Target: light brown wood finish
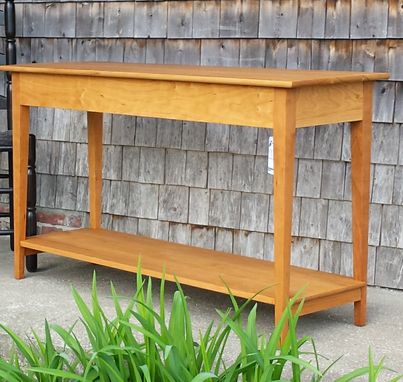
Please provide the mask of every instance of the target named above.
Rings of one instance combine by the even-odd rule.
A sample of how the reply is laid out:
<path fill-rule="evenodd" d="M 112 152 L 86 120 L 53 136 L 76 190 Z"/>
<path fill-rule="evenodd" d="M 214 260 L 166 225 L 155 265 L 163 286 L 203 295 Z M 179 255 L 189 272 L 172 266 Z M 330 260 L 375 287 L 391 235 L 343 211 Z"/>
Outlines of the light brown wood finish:
<path fill-rule="evenodd" d="M 140 236 L 132 235 L 100 229 L 82 229 L 65 232 L 52 232 L 44 235 L 29 237 L 21 243 L 24 248 L 34 248 L 38 250 L 131 272 L 136 272 L 139 259 L 141 259 L 142 274 L 161 278 L 163 267 L 167 268 L 165 273 L 167 280 L 174 281 L 176 276 L 181 283 L 222 293 L 228 293 L 223 279 L 237 297 L 250 298 L 260 290 L 264 290 L 254 298 L 258 301 L 271 304 L 275 303 L 275 270 L 272 262 L 200 248 L 193 247 Z M 303 296 L 307 302 L 307 312 L 311 312 L 321 309 L 322 300 L 327 301 L 327 307 L 338 305 L 340 301 L 333 299 L 333 295 L 338 294 L 349 297 L 354 292 L 354 299 L 344 298 L 343 303 L 354 301 L 360 293 L 360 289 L 364 284 L 348 277 L 291 266 L 289 269 L 291 278 L 289 291 L 292 296 L 303 288 Z"/>
<path fill-rule="evenodd" d="M 287 305 L 290 295 L 290 266 L 291 244 L 291 235 L 293 195 L 294 163 L 295 150 L 296 122 L 296 97 L 295 90 L 275 89 L 274 106 L 275 111 L 273 125 L 274 151 L 274 187 L 274 244 L 276 293 L 275 294 L 275 323 L 279 322 L 281 316 Z M 283 340 L 286 333 L 285 330 L 283 333 Z"/>
<path fill-rule="evenodd" d="M 275 304 L 275 315 L 278 320 L 290 296 L 306 286 L 304 293 L 307 303 L 304 312 L 310 312 L 349 302 L 355 302 L 355 322 L 359 325 L 365 324 L 368 220 L 370 140 L 371 136 L 371 80 L 388 78 L 386 74 L 252 69 L 96 63 L 72 63 L 68 64 L 40 64 L 0 67 L 0 70 L 13 70 L 13 88 L 15 207 L 15 274 L 18 279 L 24 276 L 23 257 L 38 250 L 133 272 L 137 272 L 137 261 L 141 257 L 144 274 L 160 278 L 165 264 L 168 280 L 173 280 L 175 275 L 185 284 L 226 293 L 222 278 L 226 281 L 235 295 L 248 298 L 258 291 L 272 285 L 276 287 L 266 290 L 254 298 L 258 301 Z M 269 262 L 101 230 L 101 176 L 102 112 L 110 112 L 159 117 L 241 124 L 274 128 L 275 154 L 274 204 L 274 266 Z M 354 121 L 352 128 L 353 220 L 354 279 L 290 266 L 292 201 L 296 126 L 331 122 Z M 29 123 L 29 106 L 63 107 L 88 111 L 89 139 L 91 229 L 57 233 L 25 238 L 27 148 Z"/>
<path fill-rule="evenodd" d="M 88 163 L 89 169 L 88 173 L 89 181 L 89 193 L 90 227 L 95 229 L 101 227 L 102 199 L 102 149 L 103 127 L 103 117 L 102 113 L 87 112 L 88 130 Z"/>
<path fill-rule="evenodd" d="M 372 83 L 364 83 L 363 94 L 363 120 L 351 124 L 351 144 L 352 190 L 353 248 L 353 267 L 354 279 L 365 282 L 365 286 L 361 289 L 361 300 L 354 303 L 354 316 L 355 324 L 361 326 L 366 324 L 366 293 L 368 254 L 368 235 L 369 213 L 369 198 L 371 148 L 372 128 Z"/>
<path fill-rule="evenodd" d="M 304 315 L 323 310 L 331 308 L 337 306 L 346 304 L 353 301 L 355 302 L 361 300 L 361 288 L 360 288 L 337 292 L 336 289 L 331 297 L 325 296 L 319 297 L 315 299 L 305 300 L 302 313 Z M 294 304 L 293 310 L 295 311 L 299 304 Z"/>
<path fill-rule="evenodd" d="M 372 80 L 386 79 L 390 76 L 386 73 L 353 72 L 349 71 L 293 70 L 266 68 L 251 68 L 177 65 L 141 64 L 129 63 L 93 62 L 59 62 L 61 63 L 15 65 L 9 66 L 0 66 L 0 70 L 14 72 L 59 75 L 72 75 L 109 78 L 116 78 L 147 79 L 151 80 L 217 84 L 251 86 L 276 87 L 288 88 L 304 86 L 327 85 L 341 83 L 370 81 Z"/>
<path fill-rule="evenodd" d="M 362 119 L 362 104 L 363 84 L 361 83 L 350 83 L 336 84 L 325 86 L 318 86 L 301 87 L 297 89 L 296 124 L 297 127 L 305 127 L 309 126 L 343 122 L 357 121 Z"/>
<path fill-rule="evenodd" d="M 20 99 L 20 88 L 21 84 L 19 75 L 14 75 L 13 78 L 12 108 L 13 131 L 13 176 L 14 210 L 14 270 L 15 278 L 20 279 L 24 277 L 25 257 L 25 250 L 20 244 L 26 237 L 26 217 L 27 195 L 27 179 L 28 157 L 29 117 L 29 108 L 26 106 L 21 106 Z"/>
<path fill-rule="evenodd" d="M 223 123 L 261 127 L 270 127 L 272 122 L 272 114 L 273 90 L 269 88 L 215 84 L 175 82 L 138 79 L 71 76 L 63 75 L 59 76 L 36 74 L 24 74 L 21 98 L 24 104 L 43 107 L 65 108 L 96 112 L 106 112 L 147 117 L 153 117 L 215 123 Z M 34 91 L 36 98 L 31 98 Z"/>
<path fill-rule="evenodd" d="M 273 127 L 273 105 L 274 93 L 273 88 L 264 87 L 198 83 L 189 83 L 174 81 L 160 81 L 141 79 L 89 77 L 60 75 L 55 78 L 49 74 L 24 74 L 21 95 L 21 103 L 41 107 L 67 108 L 95 112 L 112 112 L 122 114 L 215 123 L 223 123 L 256 127 Z M 297 89 L 296 127 L 304 127 L 316 124 L 335 123 L 343 121 L 356 121 L 362 119 L 362 82 L 358 83 L 346 83 L 323 86 L 301 87 Z M 31 99 L 34 91 L 38 97 Z M 80 83 L 79 88 L 74 84 Z"/>

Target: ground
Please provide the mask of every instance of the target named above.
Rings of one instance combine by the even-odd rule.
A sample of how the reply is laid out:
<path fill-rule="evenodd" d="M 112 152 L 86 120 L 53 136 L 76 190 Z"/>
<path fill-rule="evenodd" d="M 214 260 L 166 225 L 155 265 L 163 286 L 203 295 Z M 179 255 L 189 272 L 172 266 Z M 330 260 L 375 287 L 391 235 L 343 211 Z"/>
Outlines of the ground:
<path fill-rule="evenodd" d="M 377 360 L 385 356 L 387 365 L 403 374 L 403 292 L 378 288 L 368 288 L 368 324 L 364 327 L 357 327 L 352 324 L 353 308 L 349 305 L 302 317 L 299 323 L 299 336 L 308 335 L 313 336 L 319 353 L 332 360 L 343 356 L 325 380 L 329 380 L 366 364 L 369 346 Z M 7 325 L 21 335 L 29 334 L 31 327 L 42 334 L 44 319 L 47 318 L 49 322 L 69 326 L 77 320 L 78 316 L 71 294 L 72 285 L 88 299 L 94 265 L 48 255 L 39 255 L 39 272 L 32 274 L 28 273 L 25 279 L 18 281 L 13 278 L 12 263 L 13 259 L 6 238 L 0 238 L 0 323 Z M 224 295 L 186 287 L 185 292 L 189 297 L 189 303 L 196 329 L 205 328 L 212 319 L 217 320 L 216 308 L 224 310 L 229 304 L 229 298 Z M 105 310 L 112 315 L 113 309 L 109 288 L 110 280 L 114 283 L 119 293 L 124 296 L 129 296 L 134 292 L 135 276 L 129 273 L 96 266 L 100 298 Z M 261 304 L 258 308 L 258 325 L 260 333 L 269 333 L 273 326 L 273 310 L 271 306 Z M 0 332 L 0 354 L 4 354 L 9 346 L 6 335 Z M 228 358 L 235 354 L 237 343 L 233 339 L 228 350 Z M 167 293 L 169 298 L 175 288 L 170 283 Z M 386 374 L 380 380 L 388 380 L 391 374 Z"/>

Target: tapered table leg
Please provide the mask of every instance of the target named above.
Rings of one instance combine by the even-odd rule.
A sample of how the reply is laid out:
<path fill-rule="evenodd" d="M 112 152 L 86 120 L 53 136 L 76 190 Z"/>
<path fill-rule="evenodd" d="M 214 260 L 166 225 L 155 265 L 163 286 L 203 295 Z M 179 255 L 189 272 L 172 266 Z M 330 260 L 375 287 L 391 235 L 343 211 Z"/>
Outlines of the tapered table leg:
<path fill-rule="evenodd" d="M 276 289 L 275 294 L 275 322 L 278 323 L 287 305 L 289 299 L 290 279 L 291 230 L 292 222 L 293 189 L 296 125 L 295 95 L 294 90 L 280 89 L 275 89 L 274 108 L 273 134 L 274 140 L 274 252 Z M 287 327 L 283 332 L 283 340 L 287 331 Z"/>
<path fill-rule="evenodd" d="M 102 203 L 102 148 L 103 126 L 103 113 L 87 112 L 88 132 L 88 149 L 89 179 L 89 199 L 90 221 L 90 227 L 94 229 L 101 227 Z"/>
<path fill-rule="evenodd" d="M 29 107 L 20 105 L 20 89 L 19 75 L 13 75 L 12 111 L 13 129 L 13 181 L 14 203 L 14 268 L 15 278 L 20 279 L 24 278 L 24 271 L 25 249 L 21 247 L 20 242 L 26 238 L 27 177 L 28 159 L 29 125 Z"/>
<path fill-rule="evenodd" d="M 369 205 L 371 144 L 372 130 L 372 82 L 365 82 L 363 85 L 363 120 L 351 123 L 351 155 L 352 177 L 352 197 L 353 263 L 354 280 L 367 282 L 368 247 Z M 354 321 L 356 325 L 361 326 L 365 325 L 366 321 L 366 296 L 367 288 L 366 285 L 361 289 L 361 300 L 354 303 Z"/>

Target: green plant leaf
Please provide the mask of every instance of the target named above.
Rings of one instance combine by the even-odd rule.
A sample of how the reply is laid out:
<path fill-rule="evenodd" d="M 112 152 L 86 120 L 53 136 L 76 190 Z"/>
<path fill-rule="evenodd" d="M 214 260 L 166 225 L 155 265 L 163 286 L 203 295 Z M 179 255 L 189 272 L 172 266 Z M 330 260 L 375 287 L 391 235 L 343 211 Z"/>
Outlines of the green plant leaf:
<path fill-rule="evenodd" d="M 14 332 L 10 329 L 3 325 L 0 325 L 0 328 L 4 330 L 14 342 L 20 352 L 22 353 L 29 365 L 34 366 L 38 364 L 38 360 L 31 348 Z"/>
<path fill-rule="evenodd" d="M 63 378 L 81 382 L 86 382 L 84 378 L 74 373 L 67 372 L 62 370 L 49 369 L 45 368 L 31 368 L 28 370 L 30 370 L 36 373 L 40 373 L 45 375 L 49 375 Z"/>
<path fill-rule="evenodd" d="M 203 382 L 209 380 L 213 380 L 217 379 L 217 376 L 215 374 L 207 372 L 202 372 L 192 379 L 191 382 Z"/>
<path fill-rule="evenodd" d="M 369 370 L 369 369 L 368 365 L 367 367 L 363 367 L 355 370 L 335 380 L 334 382 L 348 382 L 353 380 L 361 376 L 368 374 Z"/>

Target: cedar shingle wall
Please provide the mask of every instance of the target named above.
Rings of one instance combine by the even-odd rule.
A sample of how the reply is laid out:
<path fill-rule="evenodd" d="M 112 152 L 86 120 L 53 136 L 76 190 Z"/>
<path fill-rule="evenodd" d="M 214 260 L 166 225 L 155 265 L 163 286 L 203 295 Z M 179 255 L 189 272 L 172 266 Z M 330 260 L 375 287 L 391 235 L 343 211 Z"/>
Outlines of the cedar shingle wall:
<path fill-rule="evenodd" d="M 403 0 L 357 0 L 271 0 L 76 2 L 17 1 L 18 61 L 101 60 L 136 62 L 349 70 L 390 71 L 391 80 L 377 83 L 375 90 L 372 165 L 369 270 L 369 283 L 403 290 Z M 104 148 L 104 224 L 109 227 L 174 241 L 239 253 L 262 258 L 272 258 L 273 230 L 272 177 L 267 174 L 267 140 L 271 130 L 107 115 L 105 119 Z M 326 127 L 298 129 L 293 226 L 293 263 L 351 275 L 351 199 L 349 126 L 340 124 Z M 38 139 L 38 203 L 42 210 L 62 214 L 68 211 L 80 211 L 85 221 L 88 206 L 86 156 L 86 134 L 83 114 L 64 110 L 33 109 L 32 128 Z"/>

